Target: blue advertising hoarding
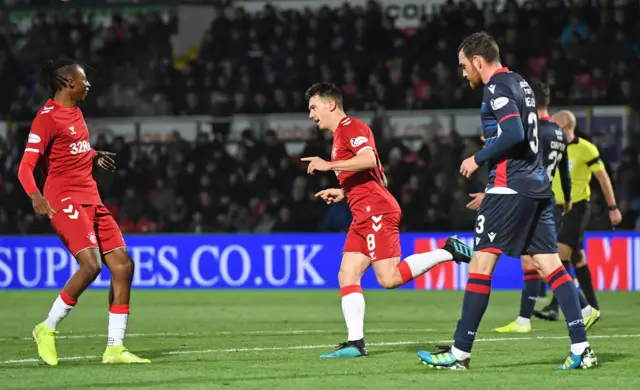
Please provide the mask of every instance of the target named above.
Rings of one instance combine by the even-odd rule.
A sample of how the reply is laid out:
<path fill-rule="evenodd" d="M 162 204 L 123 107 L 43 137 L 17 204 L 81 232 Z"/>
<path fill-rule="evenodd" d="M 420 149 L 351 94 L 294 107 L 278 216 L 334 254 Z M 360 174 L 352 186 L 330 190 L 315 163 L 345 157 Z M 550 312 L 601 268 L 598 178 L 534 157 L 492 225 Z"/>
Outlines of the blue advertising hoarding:
<path fill-rule="evenodd" d="M 129 252 L 136 264 L 133 282 L 134 288 L 193 289 L 199 288 L 226 289 L 240 288 L 245 289 L 338 289 L 337 273 L 339 268 L 344 234 L 309 234 L 195 235 L 135 235 L 126 237 Z M 22 236 L 18 237 L 0 237 L 0 289 L 60 289 L 79 266 L 56 236 Z M 640 291 L 640 233 L 589 233 L 585 245 L 596 288 L 600 290 L 617 290 Z M 403 288 L 460 290 L 465 288 L 468 266 L 447 262 Z M 520 289 L 522 285 L 522 272 L 519 260 L 503 257 L 496 268 L 492 284 L 493 289 Z M 434 249 L 441 245 L 449 234 L 433 233 L 401 234 L 403 256 Z M 91 288 L 109 288 L 109 272 L 104 266 L 103 271 Z M 364 288 L 380 288 L 373 273 L 370 269 L 361 281 Z M 472 234 L 460 234 L 459 237 L 471 245 Z"/>

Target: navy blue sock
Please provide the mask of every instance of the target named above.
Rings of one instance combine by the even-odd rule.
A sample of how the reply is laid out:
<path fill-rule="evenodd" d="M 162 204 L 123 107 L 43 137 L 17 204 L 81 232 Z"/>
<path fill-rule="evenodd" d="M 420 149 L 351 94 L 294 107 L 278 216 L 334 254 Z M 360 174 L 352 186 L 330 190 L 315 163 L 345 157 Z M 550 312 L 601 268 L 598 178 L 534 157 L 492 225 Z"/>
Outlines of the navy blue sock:
<path fill-rule="evenodd" d="M 587 338 L 584 321 L 582 315 L 579 304 L 578 292 L 572 279 L 563 266 L 559 266 L 557 269 L 547 276 L 546 280 L 556 297 L 567 322 L 568 329 L 572 344 L 586 342 Z"/>
<path fill-rule="evenodd" d="M 545 281 L 541 279 L 540 278 L 539 283 L 538 297 L 546 297 L 546 290 L 547 286 Z"/>
<path fill-rule="evenodd" d="M 468 277 L 463 303 L 461 318 L 458 322 L 454 337 L 454 347 L 464 352 L 470 353 L 473 345 L 478 327 L 488 305 L 491 289 L 491 276 L 489 275 L 470 273 Z"/>
<path fill-rule="evenodd" d="M 519 317 L 530 319 L 533 312 L 538 294 L 540 283 L 540 278 L 537 269 L 524 269 L 524 286 L 521 297 L 520 312 Z"/>

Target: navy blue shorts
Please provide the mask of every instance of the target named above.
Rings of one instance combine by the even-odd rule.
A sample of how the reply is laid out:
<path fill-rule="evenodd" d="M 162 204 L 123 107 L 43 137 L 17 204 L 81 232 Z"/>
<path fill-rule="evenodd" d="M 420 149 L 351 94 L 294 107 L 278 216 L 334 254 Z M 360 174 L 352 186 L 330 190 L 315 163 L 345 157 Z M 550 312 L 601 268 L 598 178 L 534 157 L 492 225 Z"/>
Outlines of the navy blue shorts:
<path fill-rule="evenodd" d="M 545 199 L 536 199 L 517 194 L 486 194 L 479 210 L 475 227 L 474 250 L 503 254 L 516 258 L 525 255 L 557 253 L 555 214 L 555 203 L 552 197 Z"/>

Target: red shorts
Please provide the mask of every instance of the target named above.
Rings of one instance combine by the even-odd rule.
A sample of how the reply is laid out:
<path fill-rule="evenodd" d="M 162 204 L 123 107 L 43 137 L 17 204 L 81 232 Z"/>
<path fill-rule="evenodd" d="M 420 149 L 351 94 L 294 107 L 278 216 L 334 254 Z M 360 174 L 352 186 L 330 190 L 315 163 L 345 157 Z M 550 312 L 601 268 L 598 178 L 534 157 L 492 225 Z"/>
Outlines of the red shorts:
<path fill-rule="evenodd" d="M 73 256 L 76 256 L 80 251 L 90 248 L 99 248 L 103 254 L 105 254 L 121 247 L 125 247 L 125 243 L 118 225 L 108 209 L 102 205 L 78 205 L 70 203 L 65 203 L 57 212 L 51 220 L 52 225 L 57 234 Z"/>
<path fill-rule="evenodd" d="M 399 228 L 401 213 L 397 212 L 372 216 L 350 226 L 347 235 L 343 251 L 343 253 L 360 253 L 370 258 L 371 262 L 392 258 L 401 257 L 401 251 L 399 235 Z"/>

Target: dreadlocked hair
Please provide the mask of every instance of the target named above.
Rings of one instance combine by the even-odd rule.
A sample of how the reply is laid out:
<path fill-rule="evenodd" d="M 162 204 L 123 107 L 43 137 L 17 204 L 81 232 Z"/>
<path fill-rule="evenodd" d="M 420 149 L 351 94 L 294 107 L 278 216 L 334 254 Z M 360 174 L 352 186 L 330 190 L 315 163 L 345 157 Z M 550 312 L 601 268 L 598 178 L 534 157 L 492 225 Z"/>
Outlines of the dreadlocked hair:
<path fill-rule="evenodd" d="M 67 87 L 68 79 L 68 74 L 71 67 L 79 65 L 79 63 L 69 58 L 61 58 L 54 61 L 48 61 L 44 66 L 42 70 L 42 74 L 45 79 L 52 94 L 53 94 Z"/>

